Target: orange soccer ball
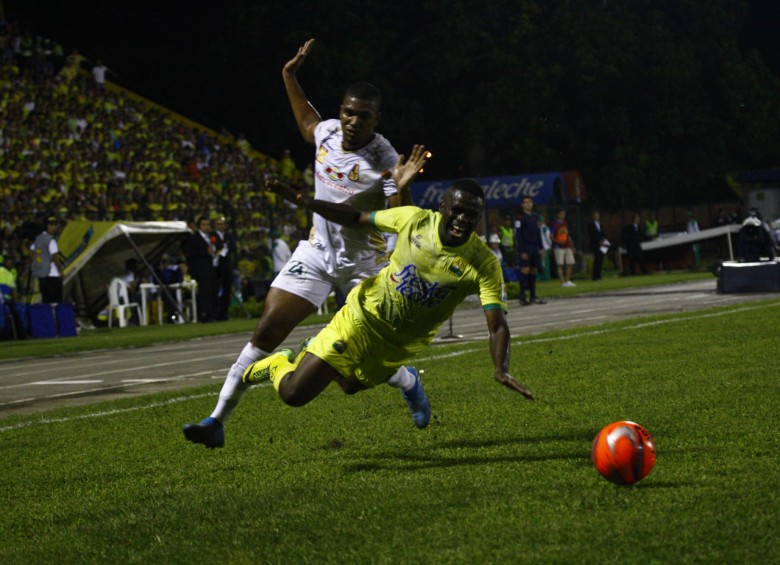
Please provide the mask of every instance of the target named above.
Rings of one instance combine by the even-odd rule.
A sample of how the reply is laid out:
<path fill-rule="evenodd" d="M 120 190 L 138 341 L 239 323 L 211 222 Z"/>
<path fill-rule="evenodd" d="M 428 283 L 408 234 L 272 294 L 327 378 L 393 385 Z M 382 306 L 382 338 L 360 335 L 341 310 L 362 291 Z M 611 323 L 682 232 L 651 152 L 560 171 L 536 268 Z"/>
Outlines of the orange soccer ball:
<path fill-rule="evenodd" d="M 593 442 L 592 451 L 592 457 L 595 467 L 602 476 L 611 482 L 621 485 L 631 485 L 645 478 L 651 471 L 655 463 L 656 455 L 654 440 L 648 431 L 639 424 L 629 421 L 617 421 L 606 426 L 598 433 Z"/>

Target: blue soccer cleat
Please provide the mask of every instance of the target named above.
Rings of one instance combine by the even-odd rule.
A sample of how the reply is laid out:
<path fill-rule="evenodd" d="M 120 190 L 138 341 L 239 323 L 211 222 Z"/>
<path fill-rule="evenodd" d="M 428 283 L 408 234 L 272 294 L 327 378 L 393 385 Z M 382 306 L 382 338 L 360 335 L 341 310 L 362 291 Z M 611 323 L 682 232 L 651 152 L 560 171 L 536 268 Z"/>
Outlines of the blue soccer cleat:
<path fill-rule="evenodd" d="M 193 424 L 188 424 L 183 427 L 183 432 L 186 439 L 194 443 L 202 444 L 208 448 L 220 448 L 224 446 L 224 428 L 222 422 L 212 417 L 207 417 L 199 423 Z"/>
<path fill-rule="evenodd" d="M 431 406 L 428 398 L 423 388 L 417 369 L 411 366 L 405 367 L 415 378 L 415 384 L 413 388 L 408 391 L 401 390 L 402 395 L 408 406 L 415 426 L 421 429 L 426 427 L 430 421 L 431 413 Z"/>

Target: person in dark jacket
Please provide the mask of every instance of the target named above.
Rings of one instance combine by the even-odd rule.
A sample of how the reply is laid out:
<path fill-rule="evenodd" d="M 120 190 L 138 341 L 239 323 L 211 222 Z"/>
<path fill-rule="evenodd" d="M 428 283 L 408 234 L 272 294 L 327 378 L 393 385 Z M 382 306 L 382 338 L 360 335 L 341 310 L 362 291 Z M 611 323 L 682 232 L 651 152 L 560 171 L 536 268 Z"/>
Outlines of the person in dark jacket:
<path fill-rule="evenodd" d="M 594 260 L 592 274 L 592 280 L 596 281 L 602 278 L 603 261 L 610 244 L 602 227 L 600 220 L 600 213 L 596 210 L 592 216 L 592 220 L 587 227 L 590 249 L 594 256 Z"/>
<path fill-rule="evenodd" d="M 198 221 L 198 228 L 185 242 L 184 251 L 190 275 L 198 282 L 197 301 L 199 321 L 204 322 L 211 322 L 216 321 L 217 313 L 217 282 L 215 265 L 216 257 L 216 250 L 215 241 L 212 241 L 212 228 L 211 221 L 206 217 L 201 217 Z"/>
<path fill-rule="evenodd" d="M 628 262 L 628 275 L 637 275 L 636 268 L 639 267 L 641 273 L 646 275 L 648 272 L 644 259 L 644 255 L 641 244 L 645 238 L 640 227 L 640 213 L 634 213 L 632 222 L 624 227 L 621 234 L 622 243 L 627 252 Z"/>

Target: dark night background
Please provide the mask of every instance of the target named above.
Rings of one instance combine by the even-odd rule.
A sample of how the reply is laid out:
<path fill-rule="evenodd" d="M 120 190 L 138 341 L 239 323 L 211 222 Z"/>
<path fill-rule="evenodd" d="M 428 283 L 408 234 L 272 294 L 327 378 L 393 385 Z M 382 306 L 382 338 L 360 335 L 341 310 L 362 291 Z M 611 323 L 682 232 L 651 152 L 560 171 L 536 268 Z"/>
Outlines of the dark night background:
<path fill-rule="evenodd" d="M 360 79 L 375 83 L 384 92 L 383 117 L 379 129 L 404 154 L 413 143 L 425 143 L 435 155 L 424 174 L 431 179 L 579 169 L 593 200 L 609 208 L 701 203 L 731 196 L 724 180 L 727 172 L 780 166 L 780 51 L 777 41 L 780 5 L 776 0 L 611 0 L 551 1 L 535 0 L 372 2 L 349 0 L 256 2 L 249 0 L 145 2 L 5 0 L 6 18 L 37 34 L 58 39 L 69 53 L 74 47 L 92 60 L 99 58 L 117 75 L 108 78 L 213 129 L 245 134 L 255 148 L 277 158 L 288 147 L 301 168 L 312 158 L 312 148 L 301 141 L 284 92 L 280 68 L 309 36 L 318 39 L 298 78 L 323 118 L 335 117 L 344 87 Z"/>

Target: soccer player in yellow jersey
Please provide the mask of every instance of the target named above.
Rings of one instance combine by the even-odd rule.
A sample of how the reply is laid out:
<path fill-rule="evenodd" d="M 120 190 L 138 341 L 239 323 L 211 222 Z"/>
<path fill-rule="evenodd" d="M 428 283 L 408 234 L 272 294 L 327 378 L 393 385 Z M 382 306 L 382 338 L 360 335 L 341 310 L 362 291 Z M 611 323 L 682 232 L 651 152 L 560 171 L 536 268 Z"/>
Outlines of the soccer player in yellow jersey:
<path fill-rule="evenodd" d="M 348 393 L 372 387 L 385 381 L 431 342 L 439 326 L 450 317 L 458 304 L 468 295 L 478 293 L 485 313 L 495 381 L 533 400 L 533 394 L 509 374 L 510 335 L 505 316 L 506 305 L 501 267 L 493 254 L 474 232 L 482 214 L 485 193 L 473 179 L 460 179 L 448 189 L 437 212 L 410 206 L 364 213 L 348 206 L 316 200 L 307 202 L 311 209 L 334 222 L 350 225 L 372 226 L 386 232 L 398 234 L 397 244 L 389 264 L 376 275 L 363 281 L 349 293 L 346 304 L 326 327 L 295 356 L 292 350 L 282 350 L 249 366 L 242 377 L 246 383 L 257 383 L 270 380 L 284 402 L 292 406 L 302 406 L 316 397 L 332 382 L 336 382 Z M 286 186 L 274 184 L 269 187 L 284 197 L 302 203 L 308 199 Z"/>

